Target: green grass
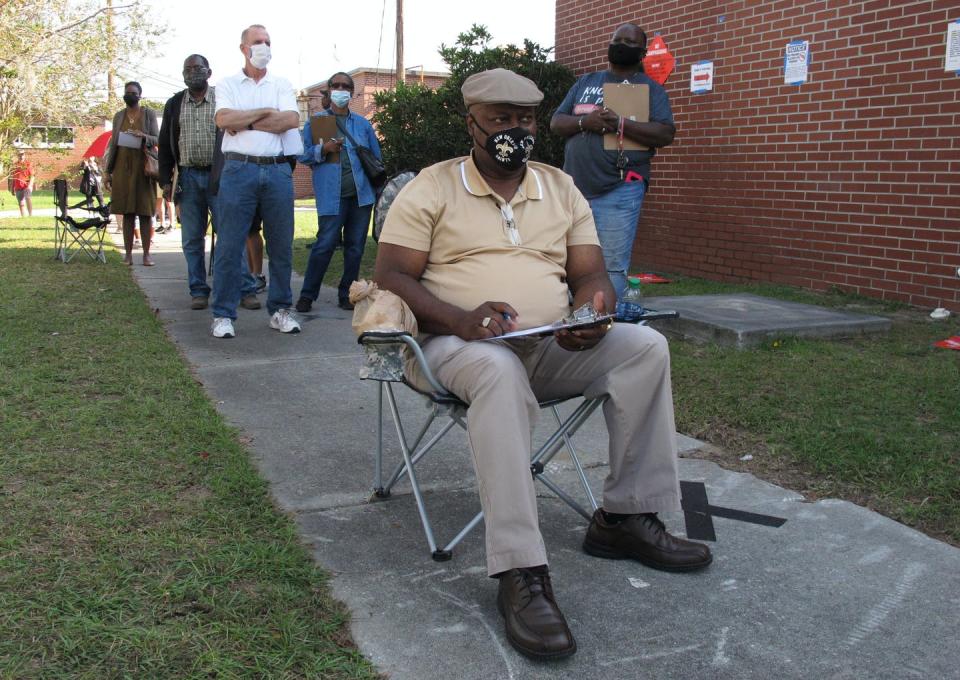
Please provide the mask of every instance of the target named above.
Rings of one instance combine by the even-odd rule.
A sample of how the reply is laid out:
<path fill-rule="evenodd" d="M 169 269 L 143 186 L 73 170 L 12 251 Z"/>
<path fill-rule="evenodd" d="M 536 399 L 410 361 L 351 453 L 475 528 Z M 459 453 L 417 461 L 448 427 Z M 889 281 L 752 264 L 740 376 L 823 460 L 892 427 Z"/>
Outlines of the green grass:
<path fill-rule="evenodd" d="M 293 249 L 293 261 L 294 269 L 302 275 L 305 271 L 310 250 L 304 246 L 315 241 L 317 229 L 317 216 L 315 212 L 295 212 L 295 229 Z M 322 284 L 328 287 L 336 288 L 343 273 L 343 251 L 339 249 L 334 252 Z M 372 277 L 374 263 L 376 258 L 377 244 L 372 237 L 368 236 L 361 264 L 360 277 L 368 279 Z M 294 291 L 295 299 L 299 291 Z"/>
<path fill-rule="evenodd" d="M 32 205 L 34 210 L 41 209 L 51 209 L 55 207 L 53 194 L 53 190 L 37 190 L 32 193 Z M 18 203 L 15 196 L 4 190 L 0 196 L 0 210 L 7 211 L 18 210 Z M 71 192 L 71 198 L 76 195 L 75 202 L 81 200 L 82 196 L 79 192 Z"/>
<path fill-rule="evenodd" d="M 756 459 L 741 468 L 747 469 L 788 466 L 816 496 L 839 496 L 869 505 L 882 513 L 960 545 L 960 354 L 932 347 L 932 343 L 956 333 L 956 323 L 933 322 L 925 311 L 836 292 L 821 293 L 765 284 L 725 284 L 678 277 L 674 284 L 643 286 L 645 296 L 743 292 L 892 317 L 893 327 L 889 333 L 842 340 L 773 339 L 760 348 L 744 351 L 675 341 L 671 343 L 678 430 L 730 449 L 733 454 L 752 453 Z"/>
<path fill-rule="evenodd" d="M 0 282 L 5 294 L 0 310 L 0 559 L 0 678 L 200 678 L 271 677 L 374 678 L 376 674 L 352 647 L 347 629 L 348 613 L 328 595 L 325 574 L 314 566 L 291 521 L 274 507 L 236 432 L 226 426 L 188 369 L 116 253 L 111 252 L 106 266 L 79 258 L 67 266 L 52 259 L 51 230 L 47 218 L 0 220 Z"/>

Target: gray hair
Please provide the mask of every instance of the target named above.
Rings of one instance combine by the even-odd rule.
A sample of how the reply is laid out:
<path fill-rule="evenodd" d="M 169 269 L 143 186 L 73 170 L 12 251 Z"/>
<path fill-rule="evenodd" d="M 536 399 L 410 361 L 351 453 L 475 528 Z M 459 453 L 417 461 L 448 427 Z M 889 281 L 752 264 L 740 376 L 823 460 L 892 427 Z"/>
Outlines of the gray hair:
<path fill-rule="evenodd" d="M 255 29 L 259 28 L 260 29 L 267 30 L 264 25 L 257 24 L 253 24 L 244 29 L 241 35 L 241 44 L 246 44 L 246 40 L 249 32 L 251 29 Z"/>

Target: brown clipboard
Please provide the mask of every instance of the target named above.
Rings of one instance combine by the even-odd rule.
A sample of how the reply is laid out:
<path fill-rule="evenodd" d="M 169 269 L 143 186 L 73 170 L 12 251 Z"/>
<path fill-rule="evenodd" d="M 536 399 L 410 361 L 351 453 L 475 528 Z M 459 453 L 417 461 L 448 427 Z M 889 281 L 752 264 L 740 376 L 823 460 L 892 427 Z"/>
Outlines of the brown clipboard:
<path fill-rule="evenodd" d="M 310 119 L 311 133 L 312 144 L 316 145 L 320 139 L 327 140 L 337 137 L 338 130 L 335 116 L 330 115 L 328 116 L 315 116 Z M 332 163 L 339 162 L 339 152 L 332 152 L 327 155 L 325 160 Z"/>
<path fill-rule="evenodd" d="M 603 87 L 603 97 L 604 107 L 627 119 L 637 122 L 649 122 L 649 84 L 605 83 Z M 604 135 L 604 150 L 618 150 L 617 133 L 613 132 Z M 624 136 L 623 145 L 623 150 L 648 150 L 647 146 L 638 143 Z"/>

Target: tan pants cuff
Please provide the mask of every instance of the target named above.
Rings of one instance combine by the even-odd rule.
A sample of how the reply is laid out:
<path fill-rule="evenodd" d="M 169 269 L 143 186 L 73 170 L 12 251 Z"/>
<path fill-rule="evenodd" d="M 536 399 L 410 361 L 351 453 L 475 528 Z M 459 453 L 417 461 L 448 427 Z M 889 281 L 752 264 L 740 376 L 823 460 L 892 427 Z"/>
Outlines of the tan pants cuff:
<path fill-rule="evenodd" d="M 518 552 L 514 551 L 501 553 L 487 556 L 488 568 L 488 576 L 492 576 L 511 569 L 532 567 L 542 565 L 547 565 L 548 562 L 545 550 L 543 548 Z"/>
<path fill-rule="evenodd" d="M 671 512 L 681 511 L 680 498 L 675 493 L 641 500 L 616 501 L 604 498 L 602 508 L 608 512 L 620 514 L 629 514 Z"/>

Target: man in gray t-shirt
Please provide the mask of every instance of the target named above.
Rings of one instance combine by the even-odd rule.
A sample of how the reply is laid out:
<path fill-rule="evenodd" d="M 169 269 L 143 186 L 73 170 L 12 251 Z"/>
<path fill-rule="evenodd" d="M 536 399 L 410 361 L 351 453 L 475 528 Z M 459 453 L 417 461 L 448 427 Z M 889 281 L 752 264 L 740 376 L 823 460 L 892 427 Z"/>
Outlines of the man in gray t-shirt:
<path fill-rule="evenodd" d="M 649 179 L 650 163 L 658 148 L 672 143 L 675 131 L 669 100 L 664 88 L 643 73 L 642 64 L 648 39 L 642 29 L 634 24 L 624 24 L 617 28 L 608 47 L 608 69 L 584 75 L 573 85 L 553 116 L 550 125 L 552 131 L 566 137 L 564 170 L 572 176 L 576 185 L 588 200 L 594 215 L 608 273 L 619 298 L 624 292 L 632 248 L 643 199 Z M 644 123 L 623 119 L 615 112 L 604 107 L 602 86 L 607 83 L 645 84 L 649 86 L 650 120 Z M 649 151 L 631 151 L 603 150 L 603 134 L 620 130 L 621 122 L 623 137 L 649 147 Z"/>

